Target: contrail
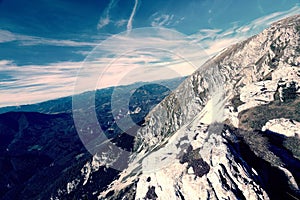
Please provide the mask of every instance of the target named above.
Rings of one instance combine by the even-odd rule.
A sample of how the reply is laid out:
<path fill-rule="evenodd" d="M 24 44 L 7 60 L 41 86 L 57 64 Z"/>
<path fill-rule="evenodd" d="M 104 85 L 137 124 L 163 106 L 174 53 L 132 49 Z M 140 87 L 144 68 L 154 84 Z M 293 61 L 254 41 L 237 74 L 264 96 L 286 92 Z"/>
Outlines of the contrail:
<path fill-rule="evenodd" d="M 135 0 L 135 3 L 131 14 L 127 24 L 127 30 L 129 33 L 132 29 L 132 23 L 134 16 L 135 15 L 138 3 L 138 0 Z"/>

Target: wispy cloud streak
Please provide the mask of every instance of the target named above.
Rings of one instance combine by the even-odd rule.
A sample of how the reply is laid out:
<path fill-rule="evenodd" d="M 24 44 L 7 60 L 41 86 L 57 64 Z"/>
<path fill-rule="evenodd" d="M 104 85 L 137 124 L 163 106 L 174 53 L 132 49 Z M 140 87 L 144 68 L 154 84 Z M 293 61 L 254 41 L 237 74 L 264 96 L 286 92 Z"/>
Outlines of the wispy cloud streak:
<path fill-rule="evenodd" d="M 19 44 L 24 46 L 41 45 L 61 46 L 69 46 L 73 47 L 86 46 L 95 46 L 98 44 L 95 42 L 84 42 L 69 40 L 62 40 L 47 38 L 32 36 L 15 33 L 5 30 L 1 30 L 0 28 L 0 43 L 12 42 L 16 41 L 20 43 Z"/>
<path fill-rule="evenodd" d="M 8 60 L 2 60 L 0 63 L 0 94 L 1 92 L 0 105 L 1 107 L 11 105 L 28 104 L 46 100 L 60 97 L 72 94 L 73 90 L 74 81 L 76 80 L 76 74 L 82 63 L 74 62 L 69 62 L 55 63 L 50 65 L 44 66 L 33 65 L 19 66 Z"/>
<path fill-rule="evenodd" d="M 137 8 L 138 4 L 138 0 L 135 0 L 135 3 L 129 19 L 127 25 L 127 31 L 131 31 L 132 29 L 132 25 L 135 13 L 136 13 Z"/>
<path fill-rule="evenodd" d="M 99 30 L 101 29 L 110 23 L 110 12 L 113 7 L 114 7 L 117 2 L 116 0 L 111 0 L 109 3 L 108 7 L 106 8 L 104 12 L 104 16 L 102 16 L 99 20 L 98 24 L 97 25 L 97 29 Z"/>
<path fill-rule="evenodd" d="M 158 16 L 157 17 L 158 13 L 156 13 L 152 15 L 154 18 L 152 22 L 151 21 L 151 26 L 155 27 L 159 27 L 166 26 L 170 25 L 174 17 L 174 15 L 163 14 Z"/>
<path fill-rule="evenodd" d="M 212 55 L 216 54 L 223 49 L 231 45 L 246 39 L 260 32 L 264 29 L 268 27 L 273 23 L 281 19 L 300 13 L 300 5 L 296 5 L 289 10 L 280 12 L 276 12 L 256 19 L 247 24 L 238 26 L 239 25 L 235 24 L 230 28 L 226 30 L 216 29 L 204 29 L 200 30 L 195 34 L 189 36 L 192 41 L 202 46 L 206 51 L 208 55 Z"/>

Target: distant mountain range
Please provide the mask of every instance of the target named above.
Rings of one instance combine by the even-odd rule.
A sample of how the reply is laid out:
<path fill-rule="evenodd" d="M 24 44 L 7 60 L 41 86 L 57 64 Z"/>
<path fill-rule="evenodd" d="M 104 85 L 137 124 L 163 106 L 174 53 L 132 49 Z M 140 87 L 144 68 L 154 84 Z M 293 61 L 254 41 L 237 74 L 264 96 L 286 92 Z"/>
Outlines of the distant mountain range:
<path fill-rule="evenodd" d="M 78 170 L 87 162 L 93 158 L 83 145 L 77 133 L 72 116 L 72 97 L 65 97 L 37 104 L 12 107 L 0 108 L 0 146 L 0 193 L 1 199 L 49 199 L 51 194 L 61 187 L 70 179 L 72 174 L 77 175 Z M 158 103 L 182 82 L 183 78 L 177 78 L 170 80 L 148 83 L 136 83 L 132 85 L 107 88 L 96 91 L 95 107 L 101 127 L 107 137 L 112 138 L 114 142 L 118 142 L 129 150 L 133 148 L 133 137 L 128 136 L 125 138 L 122 130 L 118 128 L 112 115 L 111 100 L 111 96 L 114 91 L 118 90 L 116 99 L 121 101 L 122 99 L 130 97 L 129 107 L 130 113 L 123 113 L 130 116 L 137 123 L 142 123 L 143 119 L 150 109 Z M 115 169 L 107 172 L 102 171 L 101 176 L 107 176 L 103 183 L 95 184 L 104 188 L 119 173 Z M 81 97 L 89 96 L 90 91 L 79 95 Z M 84 189 L 85 192 L 90 189 Z M 133 88 L 137 89 L 132 92 Z"/>

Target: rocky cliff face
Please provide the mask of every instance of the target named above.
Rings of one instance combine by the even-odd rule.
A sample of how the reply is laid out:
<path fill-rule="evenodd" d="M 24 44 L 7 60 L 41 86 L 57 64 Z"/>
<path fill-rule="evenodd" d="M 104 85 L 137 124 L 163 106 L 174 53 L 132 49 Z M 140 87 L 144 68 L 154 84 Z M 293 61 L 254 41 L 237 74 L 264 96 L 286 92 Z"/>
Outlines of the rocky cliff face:
<path fill-rule="evenodd" d="M 244 109 L 272 101 L 275 93 L 280 87 L 281 95 L 283 95 L 283 89 L 289 87 L 282 83 L 290 84 L 294 80 L 298 86 L 299 77 L 300 55 L 299 42 L 300 27 L 299 16 L 295 16 L 275 23 L 261 33 L 252 37 L 245 41 L 229 47 L 220 55 L 211 59 L 203 66 L 191 76 L 182 83 L 174 93 L 169 96 L 148 115 L 146 121 L 147 125 L 140 130 L 137 137 L 137 148 L 141 146 L 151 146 L 157 139 L 159 142 L 162 138 L 175 131 L 184 123 L 194 118 L 204 106 L 206 102 L 213 94 L 211 90 L 220 87 L 227 96 L 234 95 L 240 95 L 241 99 L 245 104 L 240 109 Z"/>
<path fill-rule="evenodd" d="M 147 115 L 144 125 L 138 130 L 135 142 L 135 152 L 131 157 L 128 167 L 120 175 L 107 189 L 100 193 L 98 199 L 299 199 L 299 145 L 299 139 L 294 136 L 283 132 L 290 127 L 268 129 L 276 119 L 284 118 L 293 122 L 293 132 L 299 127 L 300 115 L 299 97 L 300 69 L 300 15 L 279 21 L 273 24 L 269 28 L 245 41 L 229 47 L 219 55 L 211 59 L 181 84 L 175 92 L 166 98 Z M 214 122 L 226 122 L 226 125 Z"/>

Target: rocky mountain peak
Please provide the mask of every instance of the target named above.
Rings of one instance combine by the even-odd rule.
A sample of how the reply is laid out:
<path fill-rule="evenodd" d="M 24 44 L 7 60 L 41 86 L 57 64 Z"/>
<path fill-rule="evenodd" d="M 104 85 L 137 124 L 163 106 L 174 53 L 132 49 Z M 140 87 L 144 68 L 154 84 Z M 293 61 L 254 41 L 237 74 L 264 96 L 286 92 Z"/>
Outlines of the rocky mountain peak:
<path fill-rule="evenodd" d="M 291 83 L 286 83 L 299 79 L 300 54 L 300 50 L 298 50 L 300 29 L 300 15 L 297 15 L 274 23 L 268 28 L 261 33 L 250 38 L 242 42 L 229 47 L 221 54 L 209 60 L 192 75 L 183 82 L 174 93 L 170 95 L 148 114 L 146 118 L 146 126 L 141 128 L 137 136 L 136 149 L 140 147 L 144 149 L 148 146 L 154 144 L 175 131 L 179 128 L 186 122 L 194 118 L 202 109 L 216 88 L 221 88 L 224 94 L 229 94 L 234 95 L 239 93 L 243 88 L 255 83 L 268 84 L 268 81 L 272 81 L 272 85 L 278 85 L 278 88 L 290 87 L 278 82 L 281 81 L 286 84 L 291 85 Z M 223 86 L 221 83 L 227 83 Z"/>
<path fill-rule="evenodd" d="M 274 135 L 268 132 L 269 124 L 261 131 L 263 125 L 258 125 L 251 113 L 256 112 L 262 105 L 271 114 L 265 115 L 261 123 L 278 118 L 275 110 L 283 105 L 283 109 L 297 105 L 300 79 L 299 73 L 300 59 L 299 41 L 300 21 L 300 14 L 277 22 L 262 32 L 244 41 L 229 47 L 220 54 L 210 59 L 150 112 L 146 117 L 144 125 L 138 130 L 135 142 L 135 152 L 131 157 L 129 165 L 109 187 L 99 195 L 99 199 L 117 199 L 121 196 L 126 199 L 270 199 L 278 198 L 290 199 L 297 198 L 299 194 L 299 174 L 296 169 L 300 162 L 296 157 L 288 153 L 289 141 L 282 137 L 280 131 Z M 299 120 L 300 116 L 292 113 L 288 117 Z M 272 177 L 272 173 L 278 173 L 278 178 Z M 280 184 L 285 185 L 278 190 Z"/>

